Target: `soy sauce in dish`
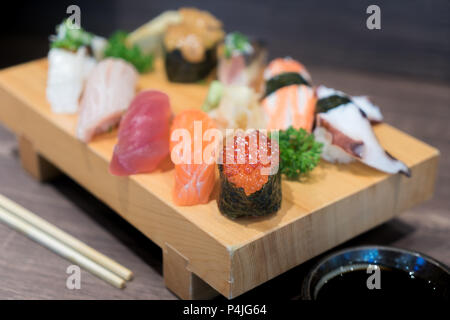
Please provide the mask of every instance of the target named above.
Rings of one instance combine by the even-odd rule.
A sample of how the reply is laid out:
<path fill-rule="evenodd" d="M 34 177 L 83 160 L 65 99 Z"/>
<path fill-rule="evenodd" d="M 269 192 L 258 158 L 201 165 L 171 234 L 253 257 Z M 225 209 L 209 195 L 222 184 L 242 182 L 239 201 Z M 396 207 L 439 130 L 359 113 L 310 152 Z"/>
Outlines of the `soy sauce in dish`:
<path fill-rule="evenodd" d="M 358 269 L 352 268 L 342 269 L 340 273 L 331 274 L 318 284 L 315 295 L 316 300 L 356 299 L 357 300 L 378 298 L 383 299 L 395 299 L 400 297 L 403 299 L 442 299 L 435 284 L 429 281 L 416 277 L 413 272 L 402 271 L 402 270 L 383 267 L 379 266 L 380 278 L 380 289 L 369 289 L 367 284 L 368 278 L 374 275 L 374 273 L 368 273 L 366 268 Z M 369 282 L 374 284 L 374 281 Z"/>

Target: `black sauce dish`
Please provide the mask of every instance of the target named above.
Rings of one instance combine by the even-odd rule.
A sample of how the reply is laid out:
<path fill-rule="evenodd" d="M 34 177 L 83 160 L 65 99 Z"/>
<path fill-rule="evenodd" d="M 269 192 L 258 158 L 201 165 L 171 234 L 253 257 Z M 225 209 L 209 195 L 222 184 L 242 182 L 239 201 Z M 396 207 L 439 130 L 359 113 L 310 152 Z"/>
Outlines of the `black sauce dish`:
<path fill-rule="evenodd" d="M 333 300 L 352 299 L 356 300 L 375 299 L 385 300 L 402 298 L 410 300 L 429 299 L 445 301 L 450 301 L 450 271 L 449 267 L 423 254 L 393 247 L 379 246 L 359 246 L 345 249 L 331 254 L 320 261 L 309 273 L 303 281 L 301 298 L 305 300 Z"/>

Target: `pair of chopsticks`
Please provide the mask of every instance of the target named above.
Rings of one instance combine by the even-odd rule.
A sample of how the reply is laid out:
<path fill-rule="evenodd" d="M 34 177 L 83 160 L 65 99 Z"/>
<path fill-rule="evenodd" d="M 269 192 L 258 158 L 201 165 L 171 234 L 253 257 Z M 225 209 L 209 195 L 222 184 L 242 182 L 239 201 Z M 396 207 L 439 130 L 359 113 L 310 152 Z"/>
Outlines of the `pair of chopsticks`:
<path fill-rule="evenodd" d="M 0 194 L 0 220 L 12 228 L 54 252 L 114 286 L 118 288 L 125 288 L 125 281 L 132 280 L 133 274 L 131 271 L 70 235 Z"/>

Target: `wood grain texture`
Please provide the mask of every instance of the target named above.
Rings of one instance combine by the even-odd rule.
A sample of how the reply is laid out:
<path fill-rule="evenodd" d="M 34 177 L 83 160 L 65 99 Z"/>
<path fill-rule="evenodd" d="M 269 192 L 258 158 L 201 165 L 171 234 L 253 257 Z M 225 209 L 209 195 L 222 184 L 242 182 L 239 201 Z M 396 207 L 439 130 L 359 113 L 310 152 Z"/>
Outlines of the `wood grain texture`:
<path fill-rule="evenodd" d="M 56 177 L 62 173 L 54 166 L 43 157 L 35 150 L 33 145 L 28 139 L 23 136 L 17 136 L 20 158 L 22 167 L 33 177 L 37 180 L 42 182 L 50 180 Z"/>
<path fill-rule="evenodd" d="M 217 291 L 211 287 L 201 279 L 189 270 L 189 259 L 185 257 L 169 244 L 166 244 L 163 249 L 163 272 L 165 285 L 179 297 L 185 300 L 199 300 L 210 299 L 218 295 Z"/>
<path fill-rule="evenodd" d="M 171 204 L 170 195 L 172 179 L 170 170 L 123 179 L 110 176 L 106 170 L 114 142 L 114 134 L 101 136 L 87 147 L 73 138 L 76 117 L 56 115 L 50 112 L 44 93 L 46 64 L 44 60 L 1 71 L 0 77 L 2 106 L 7 107 L 6 112 L 0 112 L 0 121 L 4 122 L 17 134 L 32 137 L 36 148 L 57 166 L 111 207 L 161 247 L 167 242 L 189 260 L 189 269 L 227 297 L 234 297 L 348 239 L 391 218 L 397 213 L 430 197 L 436 170 L 438 154 L 436 150 L 387 125 L 378 125 L 375 130 L 387 150 L 404 161 L 412 168 L 414 178 L 410 179 L 397 175 L 387 176 L 359 164 L 347 166 L 333 166 L 322 163 L 305 184 L 283 182 L 284 201 L 281 211 L 276 215 L 261 219 L 244 219 L 234 223 L 219 214 L 214 201 L 204 206 L 180 208 Z M 189 107 L 199 107 L 206 92 L 206 87 L 199 85 L 183 86 L 166 84 L 158 72 L 140 80 L 140 87 L 152 87 L 168 92 L 176 111 Z M 26 76 L 31 73 L 36 75 L 31 78 Z M 68 160 L 65 154 L 72 154 Z M 41 124 L 37 130 L 35 123 Z"/>

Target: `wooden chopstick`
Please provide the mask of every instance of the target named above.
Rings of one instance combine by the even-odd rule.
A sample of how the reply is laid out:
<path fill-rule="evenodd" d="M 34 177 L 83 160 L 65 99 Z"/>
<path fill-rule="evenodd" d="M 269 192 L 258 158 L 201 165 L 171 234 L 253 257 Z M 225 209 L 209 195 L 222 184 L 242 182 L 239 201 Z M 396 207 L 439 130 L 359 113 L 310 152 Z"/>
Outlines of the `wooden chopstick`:
<path fill-rule="evenodd" d="M 43 231 L 28 223 L 8 211 L 2 207 L 0 207 L 0 220 L 7 224 L 12 228 L 22 233 L 31 239 L 51 250 L 59 255 L 76 264 L 105 281 L 118 288 L 125 288 L 125 280 L 88 258 L 78 252 L 72 248 L 54 238 Z"/>
<path fill-rule="evenodd" d="M 16 203 L 0 194 L 0 206 L 29 224 L 37 228 L 69 247 L 108 270 L 117 275 L 123 279 L 128 281 L 132 279 L 133 275 L 132 271 L 119 264 L 113 260 L 87 245 L 41 218 L 28 210 L 22 207 Z"/>

